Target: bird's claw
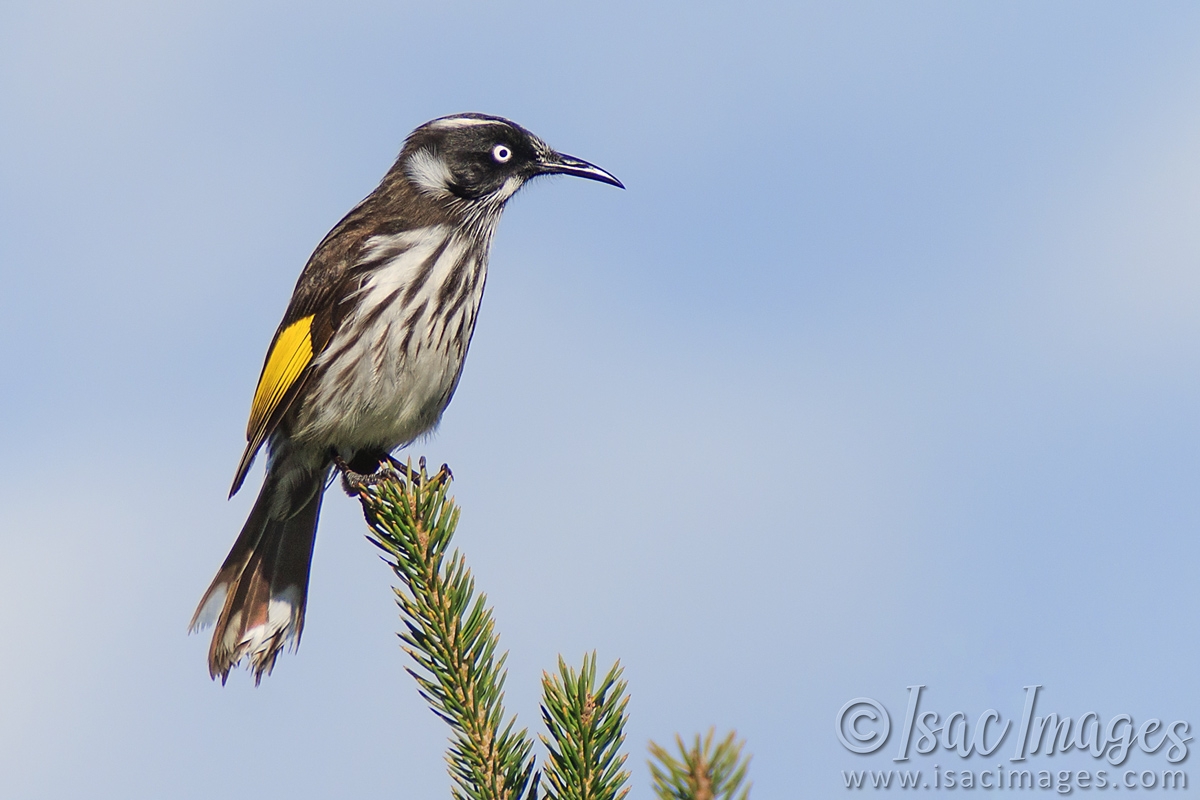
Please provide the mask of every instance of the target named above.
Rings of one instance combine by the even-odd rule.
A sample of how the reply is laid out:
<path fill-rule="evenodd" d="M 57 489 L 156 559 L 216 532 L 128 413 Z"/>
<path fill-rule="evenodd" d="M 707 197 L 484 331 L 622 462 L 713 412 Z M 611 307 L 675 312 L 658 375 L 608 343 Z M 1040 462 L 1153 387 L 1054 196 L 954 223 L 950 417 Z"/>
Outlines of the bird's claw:
<path fill-rule="evenodd" d="M 390 478 L 397 479 L 401 477 L 391 466 L 385 466 L 381 464 L 379 469 L 372 473 L 361 473 L 354 471 L 341 456 L 334 456 L 333 463 L 341 474 L 342 487 L 346 494 L 352 497 L 358 496 L 363 488 L 376 485 L 382 481 Z M 389 461 L 395 462 L 389 457 Z"/>
<path fill-rule="evenodd" d="M 450 469 L 445 462 L 434 476 L 427 476 L 427 463 L 424 456 L 420 457 L 417 469 L 412 469 L 409 464 L 402 462 L 390 455 L 386 455 L 386 459 L 391 471 L 396 472 L 400 478 L 408 480 L 413 486 L 421 487 L 427 479 L 434 486 L 439 486 L 450 482 L 454 478 Z"/>
<path fill-rule="evenodd" d="M 335 455 L 332 461 L 341 474 L 342 489 L 351 497 L 357 496 L 363 488 L 373 486 L 385 480 L 392 479 L 406 481 L 415 487 L 420 487 L 426 484 L 437 487 L 447 484 L 454 478 L 448 465 L 444 463 L 434 476 L 427 476 L 426 458 L 421 457 L 416 469 L 390 455 L 385 456 L 378 469 L 372 473 L 361 473 L 354 470 L 341 456 Z"/>

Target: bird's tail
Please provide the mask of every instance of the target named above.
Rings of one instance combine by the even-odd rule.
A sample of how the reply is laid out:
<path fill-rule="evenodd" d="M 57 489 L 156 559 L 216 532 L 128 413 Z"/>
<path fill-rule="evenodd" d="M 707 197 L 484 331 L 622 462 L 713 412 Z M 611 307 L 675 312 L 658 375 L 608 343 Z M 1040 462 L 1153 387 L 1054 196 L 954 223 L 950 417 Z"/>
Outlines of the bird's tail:
<path fill-rule="evenodd" d="M 210 675 L 225 682 L 231 669 L 247 656 L 257 684 L 265 673 L 269 675 L 279 651 L 290 641 L 296 647 L 302 633 L 311 560 L 324 486 L 323 470 L 299 482 L 275 480 L 269 475 L 238 538 L 199 605 L 189 627 L 189 633 L 216 623 L 208 658 Z M 282 502 L 281 492 L 289 496 Z"/>

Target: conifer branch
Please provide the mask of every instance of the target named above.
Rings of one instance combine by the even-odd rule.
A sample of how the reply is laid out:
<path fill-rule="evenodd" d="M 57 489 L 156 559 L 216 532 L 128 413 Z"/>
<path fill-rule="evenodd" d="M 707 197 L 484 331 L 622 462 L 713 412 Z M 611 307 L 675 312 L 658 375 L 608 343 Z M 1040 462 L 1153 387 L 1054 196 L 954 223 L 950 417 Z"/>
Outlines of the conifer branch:
<path fill-rule="evenodd" d="M 578 673 L 559 657 L 557 674 L 543 674 L 542 714 L 548 733 L 539 736 L 549 752 L 542 773 L 536 772 L 532 738 L 503 710 L 506 653 L 497 654 L 499 641 L 485 594 L 476 594 L 474 580 L 462 554 L 449 548 L 459 517 L 459 508 L 447 495 L 451 477 L 446 467 L 431 479 L 421 458 L 418 471 L 384 472 L 366 484 L 344 477 L 346 489 L 358 495 L 370 528 L 369 539 L 380 548 L 400 583 L 394 590 L 404 625 L 400 637 L 416 668 L 406 668 L 417 682 L 420 694 L 452 731 L 447 759 L 455 800 L 539 800 L 581 800 L 623 800 L 628 793 L 623 746 L 628 699 L 619 661 L 597 682 L 596 653 L 586 655 Z M 702 742 L 699 734 L 689 750 L 677 734 L 679 759 L 651 741 L 651 770 L 659 800 L 748 800 L 750 785 L 745 780 L 749 762 L 733 732 L 714 746 L 711 729 Z"/>
<path fill-rule="evenodd" d="M 543 696 L 542 713 L 549 735 L 539 736 L 550 753 L 544 768 L 545 800 L 622 800 L 629 790 L 623 787 L 630 775 L 623 767 L 626 757 L 618 751 L 624 740 L 624 724 L 628 720 L 626 682 L 619 680 L 622 670 L 618 661 L 596 687 L 596 655 L 594 651 L 589 657 L 585 655 L 582 667 L 578 674 L 559 656 L 557 676 L 543 672 Z"/>
<path fill-rule="evenodd" d="M 387 554 L 386 559 L 401 583 L 394 591 L 406 629 L 399 634 L 416 668 L 407 668 L 432 710 L 452 727 L 452 739 L 447 758 L 455 800 L 520 800 L 528 786 L 536 793 L 532 741 L 525 729 L 515 730 L 515 716 L 505 717 L 503 698 L 505 653 L 497 655 L 498 637 L 485 595 L 476 595 L 474 581 L 462 555 L 456 550 L 446 555 L 459 517 L 459 509 L 447 495 L 450 479 L 447 469 L 430 480 L 422 458 L 418 474 L 409 464 L 408 477 L 385 477 L 372 485 L 350 484 L 359 496 L 371 533 L 369 538 Z"/>
<path fill-rule="evenodd" d="M 649 749 L 652 757 L 649 763 L 654 784 L 654 791 L 659 800 L 748 800 L 751 784 L 747 783 L 742 787 L 747 775 L 750 757 L 740 758 L 745 742 L 736 740 L 736 732 L 732 731 L 713 747 L 714 729 L 710 729 L 702 741 L 700 735 L 696 735 L 691 748 L 686 747 L 678 733 L 675 738 L 680 757 L 674 756 L 655 742 L 650 742 Z"/>

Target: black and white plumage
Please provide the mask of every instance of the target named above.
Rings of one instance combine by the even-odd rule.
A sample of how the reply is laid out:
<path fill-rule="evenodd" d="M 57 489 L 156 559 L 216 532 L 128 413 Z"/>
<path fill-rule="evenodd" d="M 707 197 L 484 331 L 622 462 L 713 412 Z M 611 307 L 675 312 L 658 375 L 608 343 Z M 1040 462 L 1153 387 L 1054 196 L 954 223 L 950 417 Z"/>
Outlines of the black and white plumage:
<path fill-rule="evenodd" d="M 230 670 L 246 657 L 257 681 L 270 670 L 284 643 L 298 643 L 303 626 L 309 569 L 322 497 L 337 457 L 360 473 L 374 471 L 392 450 L 408 444 L 437 425 L 458 384 L 484 290 L 491 239 L 506 203 L 531 177 L 564 173 L 622 186 L 613 175 L 587 162 L 558 153 L 530 132 L 506 119 L 478 114 L 463 114 L 436 119 L 414 130 L 380 185 L 329 232 L 306 264 L 267 355 L 252 406 L 245 450 L 229 494 L 237 493 L 258 450 L 266 443 L 269 455 L 265 481 L 239 537 L 196 611 L 190 630 L 216 623 L 209 655 L 210 674 L 225 681 Z"/>

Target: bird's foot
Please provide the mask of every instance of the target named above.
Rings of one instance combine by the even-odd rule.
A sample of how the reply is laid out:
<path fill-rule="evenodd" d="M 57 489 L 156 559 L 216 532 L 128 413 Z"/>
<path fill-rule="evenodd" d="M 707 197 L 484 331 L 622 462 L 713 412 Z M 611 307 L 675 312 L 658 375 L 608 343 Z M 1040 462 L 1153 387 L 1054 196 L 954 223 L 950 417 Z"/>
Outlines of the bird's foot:
<path fill-rule="evenodd" d="M 333 464 L 340 471 L 343 490 L 351 497 L 357 496 L 362 489 L 389 479 L 405 481 L 417 487 L 424 485 L 439 486 L 448 483 L 454 478 L 450 469 L 446 463 L 432 476 L 427 475 L 426 458 L 420 457 L 417 469 L 413 469 L 410 465 L 395 458 L 389 454 L 385 454 L 380 460 L 377 469 L 373 472 L 358 472 L 338 454 L 333 457 Z"/>
<path fill-rule="evenodd" d="M 401 478 L 401 474 L 397 473 L 392 467 L 381 464 L 375 472 L 359 472 L 355 470 L 340 456 L 334 456 L 333 460 L 335 467 L 340 471 L 342 487 L 346 494 L 356 498 L 363 488 L 376 485 L 384 480 Z"/>
<path fill-rule="evenodd" d="M 407 480 L 415 486 L 421 486 L 427 481 L 433 486 L 439 486 L 450 482 L 454 478 L 448 465 L 444 463 L 436 474 L 432 476 L 427 476 L 427 463 L 424 456 L 420 457 L 417 469 L 412 469 L 409 464 L 402 462 L 389 454 L 385 458 L 389 468 L 403 478 Z"/>

